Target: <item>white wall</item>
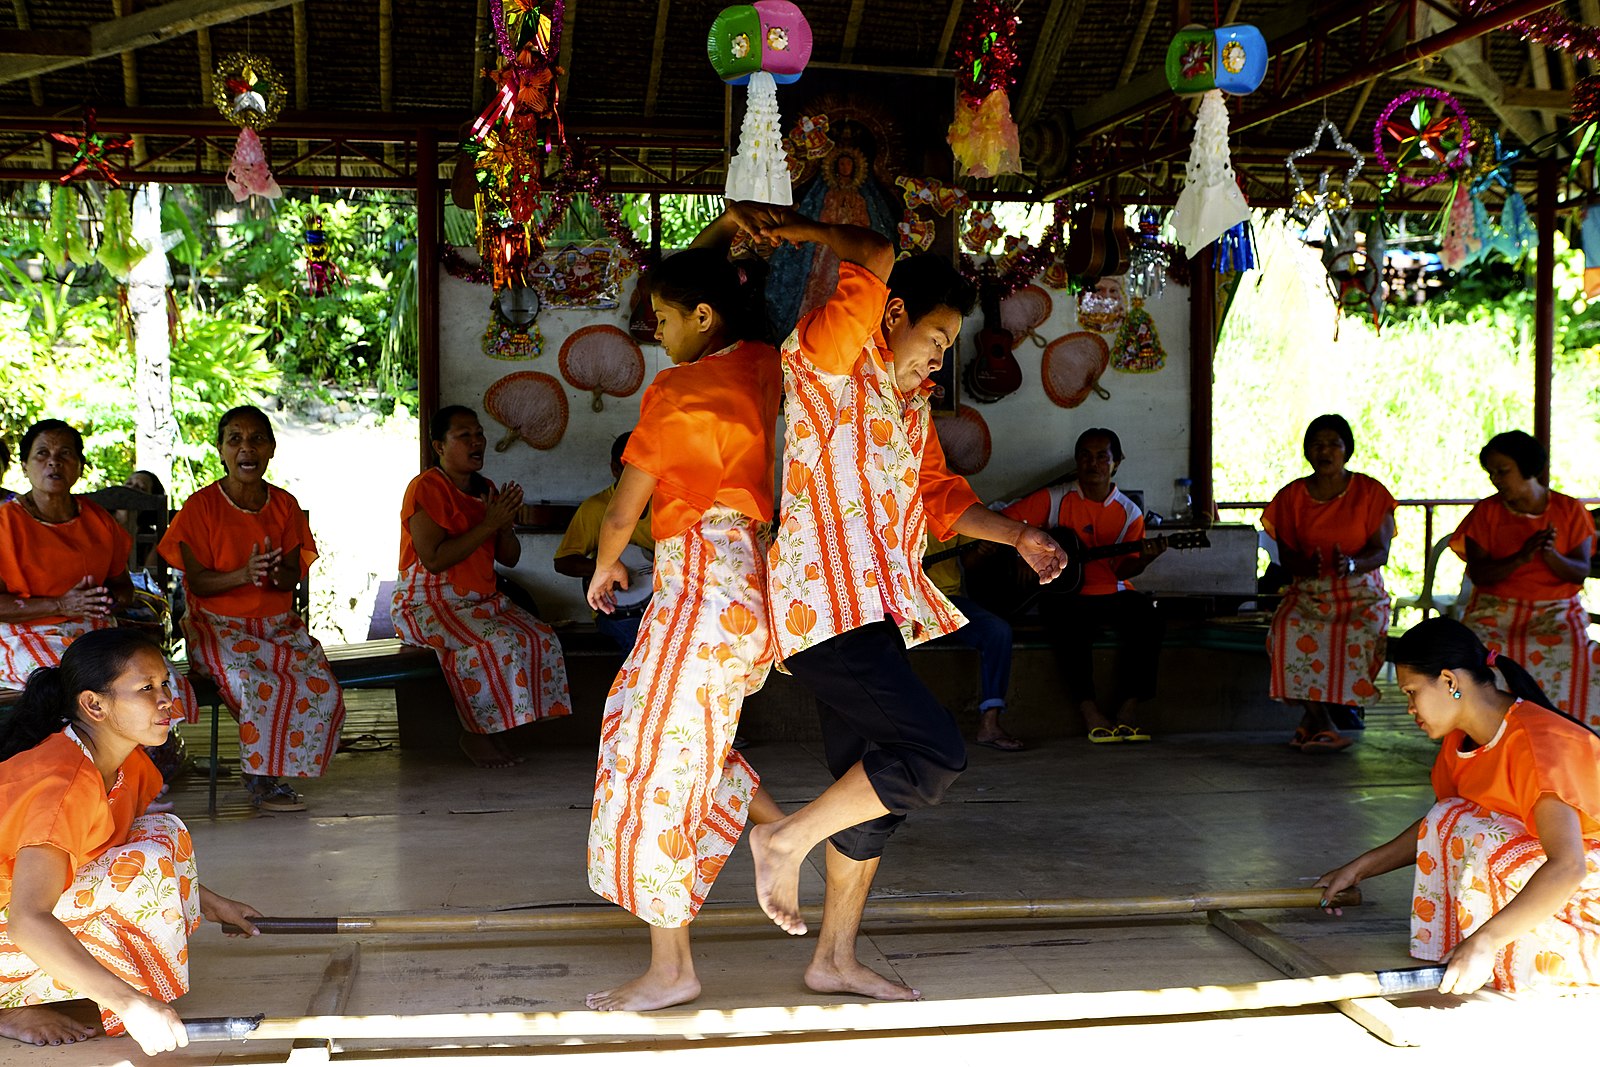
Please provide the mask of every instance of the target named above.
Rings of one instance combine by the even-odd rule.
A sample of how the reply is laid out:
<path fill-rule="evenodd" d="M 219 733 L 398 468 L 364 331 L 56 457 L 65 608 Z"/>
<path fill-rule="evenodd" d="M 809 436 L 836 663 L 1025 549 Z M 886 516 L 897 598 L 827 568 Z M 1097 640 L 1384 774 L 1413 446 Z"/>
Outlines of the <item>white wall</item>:
<path fill-rule="evenodd" d="M 1069 463 L 1075 436 L 1088 426 L 1106 426 L 1118 431 L 1128 455 L 1117 480 L 1122 487 L 1146 490 L 1146 507 L 1166 512 L 1174 479 L 1186 475 L 1189 437 L 1188 289 L 1169 283 L 1162 297 L 1146 303 L 1168 356 L 1164 369 L 1151 375 L 1107 371 L 1101 383 L 1112 395 L 1107 401 L 1092 393 L 1077 409 L 1059 409 L 1043 392 L 1040 369 L 1042 349 L 1027 341 L 1015 352 L 1025 374 L 1021 390 L 995 404 L 971 404 L 987 421 L 994 450 L 989 465 L 970 480 L 982 498 L 1010 497 L 1035 486 Z M 538 320 L 544 339 L 543 355 L 531 361 L 500 361 L 482 355 L 481 335 L 489 320 L 490 289 L 444 275 L 440 284 L 442 404 L 464 404 L 479 411 L 492 442 L 499 424 L 481 413 L 484 390 L 503 375 L 524 370 L 541 371 L 560 379 L 559 349 L 566 337 L 582 326 L 605 322 L 627 328 L 626 304 L 614 311 L 543 311 Z M 568 387 L 569 420 L 566 433 L 554 449 L 540 452 L 519 441 L 504 453 L 489 450 L 484 473 L 495 482 L 519 481 L 528 500 L 575 504 L 609 483 L 609 446 L 616 435 L 633 428 L 642 391 L 626 399 L 606 397 L 604 412 L 591 411 L 591 394 Z M 516 577 L 533 591 L 549 620 L 588 618 L 577 581 L 555 573 L 550 565 L 560 535 L 526 535 Z M 1054 305 L 1052 316 L 1038 332 L 1047 341 L 1078 329 L 1074 296 L 1049 289 Z M 658 345 L 645 344 L 646 386 L 669 362 Z M 971 337 L 981 326 L 981 315 L 969 317 L 962 351 L 972 352 Z"/>

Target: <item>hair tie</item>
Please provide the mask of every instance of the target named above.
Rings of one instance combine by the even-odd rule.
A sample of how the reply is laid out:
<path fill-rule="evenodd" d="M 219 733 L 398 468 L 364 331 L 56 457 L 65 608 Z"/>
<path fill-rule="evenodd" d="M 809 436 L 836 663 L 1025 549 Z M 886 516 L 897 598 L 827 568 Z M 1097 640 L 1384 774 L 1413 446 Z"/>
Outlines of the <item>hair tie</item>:
<path fill-rule="evenodd" d="M 1493 668 L 1498 658 L 1498 652 L 1493 649 L 1489 649 L 1487 653 L 1485 663 L 1486 667 Z"/>
<path fill-rule="evenodd" d="M 749 279 L 745 269 L 741 266 L 736 266 L 736 270 L 739 284 L 742 286 L 748 284 Z"/>

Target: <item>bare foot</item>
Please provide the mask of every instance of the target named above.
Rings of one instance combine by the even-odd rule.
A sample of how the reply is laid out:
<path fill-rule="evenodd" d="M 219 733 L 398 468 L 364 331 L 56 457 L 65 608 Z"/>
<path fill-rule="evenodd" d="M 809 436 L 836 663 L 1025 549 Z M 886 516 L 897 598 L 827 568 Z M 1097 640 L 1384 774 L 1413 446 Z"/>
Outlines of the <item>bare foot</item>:
<path fill-rule="evenodd" d="M 841 963 L 813 960 L 805 973 L 804 980 L 808 988 L 818 993 L 848 993 L 886 1001 L 913 1001 L 923 999 L 920 991 L 886 978 L 854 959 L 849 959 Z"/>
<path fill-rule="evenodd" d="M 69 1044 L 100 1036 L 103 1032 L 100 1026 L 81 1023 L 54 1005 L 34 1005 L 0 1010 L 0 1035 L 27 1044 L 40 1046 Z"/>
<path fill-rule="evenodd" d="M 699 996 L 702 988 L 693 971 L 666 973 L 652 969 L 635 979 L 612 989 L 595 992 L 586 996 L 585 1003 L 589 1008 L 599 1011 L 650 1011 L 690 1002 Z"/>
<path fill-rule="evenodd" d="M 459 739 L 459 748 L 475 766 L 486 768 L 499 768 L 512 766 L 517 762 L 507 751 L 502 743 L 491 735 L 476 734 L 463 732 Z"/>
<path fill-rule="evenodd" d="M 798 904 L 798 883 L 801 863 L 805 855 L 784 848 L 776 839 L 775 827 L 782 826 L 782 822 L 753 826 L 748 834 L 755 865 L 758 901 L 766 915 L 787 933 L 798 936 L 808 932 Z"/>

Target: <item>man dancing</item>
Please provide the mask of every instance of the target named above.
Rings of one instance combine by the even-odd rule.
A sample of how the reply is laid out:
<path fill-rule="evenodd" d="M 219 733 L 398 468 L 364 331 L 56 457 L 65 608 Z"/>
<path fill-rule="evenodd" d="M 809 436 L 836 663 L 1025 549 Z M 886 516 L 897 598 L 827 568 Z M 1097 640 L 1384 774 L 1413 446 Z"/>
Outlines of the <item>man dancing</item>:
<path fill-rule="evenodd" d="M 958 725 L 911 670 L 906 648 L 956 630 L 966 621 L 923 573 L 921 557 L 929 524 L 940 539 L 955 533 L 1014 545 L 1045 582 L 1059 574 L 1066 557 L 1049 535 L 984 508 L 963 478 L 950 474 L 931 420 L 929 377 L 941 366 L 975 300 L 974 288 L 945 259 L 926 254 L 896 262 L 892 244 L 868 228 L 812 222 L 787 208 L 769 208 L 761 229 L 763 238 L 827 245 L 840 259 L 838 286 L 827 303 L 803 318 L 782 348 L 786 420 L 784 504 L 769 562 L 769 607 L 783 667 L 810 689 L 818 702 L 827 763 L 837 781 L 816 800 L 777 822 L 751 829 L 758 898 L 765 913 L 790 934 L 806 933 L 798 899 L 799 869 L 812 847 L 827 838 L 825 909 L 819 943 L 804 980 L 817 992 L 848 992 L 889 1000 L 918 999 L 919 992 L 878 974 L 858 961 L 854 946 L 862 912 L 887 838 L 910 811 L 936 804 L 967 762 Z"/>

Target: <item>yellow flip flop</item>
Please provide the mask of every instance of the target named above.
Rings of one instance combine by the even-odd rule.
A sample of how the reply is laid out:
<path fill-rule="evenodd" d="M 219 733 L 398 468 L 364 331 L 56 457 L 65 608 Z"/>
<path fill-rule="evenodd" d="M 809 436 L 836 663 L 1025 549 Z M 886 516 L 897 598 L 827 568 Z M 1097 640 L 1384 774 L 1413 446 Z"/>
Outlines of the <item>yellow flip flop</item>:
<path fill-rule="evenodd" d="M 1112 732 L 1117 739 L 1127 742 L 1148 742 L 1152 740 L 1151 736 L 1143 727 L 1120 724 Z"/>
<path fill-rule="evenodd" d="M 1125 738 L 1118 734 L 1114 730 L 1102 727 L 1092 728 L 1088 733 L 1088 740 L 1093 744 L 1121 743 Z"/>

